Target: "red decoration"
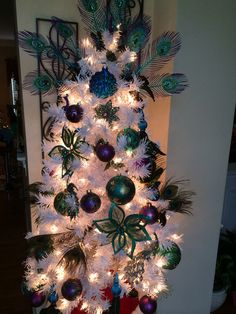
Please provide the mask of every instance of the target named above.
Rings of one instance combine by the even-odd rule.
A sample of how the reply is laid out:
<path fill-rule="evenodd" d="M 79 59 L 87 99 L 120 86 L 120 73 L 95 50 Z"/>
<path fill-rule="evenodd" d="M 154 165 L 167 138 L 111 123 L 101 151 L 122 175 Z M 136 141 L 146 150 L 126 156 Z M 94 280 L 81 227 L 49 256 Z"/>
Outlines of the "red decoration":
<path fill-rule="evenodd" d="M 137 297 L 133 297 L 125 296 L 124 297 L 120 299 L 120 313 L 123 314 L 130 314 L 136 309 L 139 304 L 139 300 Z M 105 291 L 105 297 L 112 302 L 113 297 L 111 292 L 111 288 L 106 288 Z M 86 314 L 88 313 L 80 309 L 80 306 L 73 310 L 71 314 Z"/>

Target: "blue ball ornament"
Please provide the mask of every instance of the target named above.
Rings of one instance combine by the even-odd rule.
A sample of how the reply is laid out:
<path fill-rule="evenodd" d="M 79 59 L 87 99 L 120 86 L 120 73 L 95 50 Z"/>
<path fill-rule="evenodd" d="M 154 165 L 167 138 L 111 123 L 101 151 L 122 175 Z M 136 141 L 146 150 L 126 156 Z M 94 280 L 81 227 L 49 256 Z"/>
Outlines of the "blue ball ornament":
<path fill-rule="evenodd" d="M 100 72 L 96 72 L 91 78 L 90 83 L 89 81 L 90 92 L 94 94 L 99 98 L 105 99 L 106 98 L 113 95 L 117 90 L 117 83 L 115 78 L 113 74 L 109 72 L 107 68 L 103 67 L 102 71 Z"/>
<path fill-rule="evenodd" d="M 48 301 L 52 304 L 56 304 L 56 303 L 58 300 L 58 295 L 55 290 L 54 292 L 53 290 L 53 292 L 49 294 L 48 299 Z"/>

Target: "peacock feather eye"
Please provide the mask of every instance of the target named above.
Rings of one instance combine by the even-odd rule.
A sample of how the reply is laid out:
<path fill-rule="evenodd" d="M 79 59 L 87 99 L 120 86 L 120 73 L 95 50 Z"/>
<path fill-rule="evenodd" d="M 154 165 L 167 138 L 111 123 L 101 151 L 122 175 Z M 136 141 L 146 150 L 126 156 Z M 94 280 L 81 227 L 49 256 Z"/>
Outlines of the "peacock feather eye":
<path fill-rule="evenodd" d="M 47 41 L 42 35 L 31 32 L 25 31 L 21 31 L 23 32 L 19 32 L 18 39 L 19 37 L 19 45 L 27 52 L 33 56 L 37 56 L 43 52 L 48 46 L 48 42 Z"/>
<path fill-rule="evenodd" d="M 134 29 L 132 33 L 130 34 L 129 35 L 127 42 L 128 47 L 133 51 L 137 52 L 141 50 L 142 47 L 146 37 L 146 33 L 144 29 L 141 27 L 137 27 L 139 28 Z"/>
<path fill-rule="evenodd" d="M 40 53 L 44 50 L 46 45 L 45 44 L 45 43 L 38 38 L 34 37 L 32 37 L 28 39 L 27 42 L 30 45 L 38 52 Z"/>
<path fill-rule="evenodd" d="M 66 39 L 72 36 L 73 35 L 73 31 L 71 27 L 69 27 L 63 23 L 59 23 L 58 26 L 58 32 L 60 36 Z"/>
<path fill-rule="evenodd" d="M 165 78 L 164 78 L 162 82 L 162 86 L 165 91 L 170 93 L 174 91 L 175 90 L 178 83 L 177 80 L 171 77 L 167 77 Z"/>
<path fill-rule="evenodd" d="M 163 199 L 169 200 L 174 198 L 174 196 L 175 198 L 178 192 L 178 186 L 174 185 L 167 185 L 163 192 L 163 196 L 162 194 Z"/>
<path fill-rule="evenodd" d="M 86 10 L 87 11 L 91 13 L 93 13 L 97 11 L 98 9 L 98 4 L 96 0 L 82 0 L 82 2 Z"/>
<path fill-rule="evenodd" d="M 187 86 L 187 80 L 184 74 L 174 73 L 174 74 L 168 75 L 163 76 L 163 77 L 161 81 L 161 85 L 164 91 L 169 94 L 177 94 L 183 91 Z"/>
<path fill-rule="evenodd" d="M 36 88 L 40 91 L 44 93 L 48 92 L 51 88 L 52 86 L 52 82 L 49 76 L 45 75 L 39 75 L 39 76 L 35 78 L 34 83 L 33 83 Z"/>
<path fill-rule="evenodd" d="M 157 54 L 160 56 L 167 56 L 171 48 L 171 41 L 163 39 L 162 41 L 158 42 L 157 43 L 157 48 L 156 46 Z"/>
<path fill-rule="evenodd" d="M 146 16 L 144 16 L 142 20 L 141 20 L 136 17 L 130 25 L 127 30 L 127 33 L 126 44 L 132 51 L 139 52 L 145 46 L 149 39 L 151 29 L 150 22 L 150 18 Z"/>

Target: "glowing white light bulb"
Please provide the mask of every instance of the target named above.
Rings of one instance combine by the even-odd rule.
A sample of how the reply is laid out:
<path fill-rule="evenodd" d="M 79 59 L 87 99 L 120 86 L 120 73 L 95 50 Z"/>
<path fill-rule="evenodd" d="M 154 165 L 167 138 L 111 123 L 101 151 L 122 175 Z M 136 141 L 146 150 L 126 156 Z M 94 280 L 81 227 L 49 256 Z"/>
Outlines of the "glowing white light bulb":
<path fill-rule="evenodd" d="M 56 271 L 57 275 L 57 279 L 60 281 L 62 281 L 63 280 L 65 276 L 65 272 L 63 267 L 61 266 L 59 267 L 57 267 Z"/>
<path fill-rule="evenodd" d="M 98 273 L 91 273 L 89 276 L 89 281 L 93 282 L 97 281 L 98 277 Z"/>
<path fill-rule="evenodd" d="M 57 233 L 58 229 L 58 227 L 54 224 L 52 225 L 51 225 L 50 229 L 51 233 L 55 233 L 53 234 Z"/>

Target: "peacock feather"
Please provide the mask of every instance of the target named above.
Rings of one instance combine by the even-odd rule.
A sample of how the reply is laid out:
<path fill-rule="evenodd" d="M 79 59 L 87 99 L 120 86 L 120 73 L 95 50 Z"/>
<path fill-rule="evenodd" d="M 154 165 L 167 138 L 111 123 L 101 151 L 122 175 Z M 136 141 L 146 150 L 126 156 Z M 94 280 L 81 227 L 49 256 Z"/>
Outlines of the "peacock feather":
<path fill-rule="evenodd" d="M 106 13 L 105 15 L 106 9 L 105 0 L 79 0 L 78 3 L 78 8 L 84 23 L 88 32 L 91 33 L 91 32 L 95 33 L 104 31 L 106 28 Z"/>
<path fill-rule="evenodd" d="M 109 8 L 109 12 L 110 14 L 108 18 L 108 23 L 107 27 L 111 30 L 115 30 L 117 29 L 117 25 L 120 25 L 123 32 L 125 32 L 127 28 L 127 26 L 130 22 L 130 18 L 128 16 L 127 11 L 127 7 L 129 3 L 129 0 L 112 0 L 114 1 L 110 1 Z"/>
<path fill-rule="evenodd" d="M 44 73 L 38 74 L 37 71 L 31 71 L 33 72 L 29 72 L 25 77 L 23 84 L 23 88 L 29 91 L 33 95 L 38 95 L 40 92 L 45 95 L 47 94 L 51 94 L 54 92 L 55 92 L 54 82 L 53 80 L 48 74 Z"/>
<path fill-rule="evenodd" d="M 26 52 L 35 57 L 36 57 L 44 52 L 47 48 L 49 44 L 46 38 L 40 34 L 33 33 L 33 32 L 26 31 L 22 31 L 18 33 L 19 44 Z"/>
<path fill-rule="evenodd" d="M 127 32 L 125 38 L 125 45 L 129 47 L 131 51 L 140 52 L 145 46 L 149 39 L 151 30 L 151 26 L 150 17 L 144 15 L 142 19 L 139 18 L 141 17 L 135 17 L 128 27 Z"/>
<path fill-rule="evenodd" d="M 186 87 L 188 87 L 187 77 L 183 74 L 178 73 L 174 73 L 172 74 L 164 74 L 160 76 L 158 76 L 154 79 L 149 82 L 149 87 L 152 91 L 155 96 L 158 97 L 169 96 L 174 94 L 178 94 L 185 90 Z"/>
<path fill-rule="evenodd" d="M 77 268 L 80 266 L 86 269 L 86 257 L 84 252 L 80 244 L 81 243 L 76 243 L 76 245 L 66 250 L 66 251 L 60 260 L 58 264 L 59 266 L 63 264 L 63 268 L 68 271 L 68 273 L 72 274 L 76 272 Z"/>
<path fill-rule="evenodd" d="M 37 261 L 41 260 L 45 258 L 51 253 L 54 251 L 53 238 L 54 237 L 50 234 L 46 234 L 44 235 L 40 235 L 32 237 L 27 240 L 28 242 L 28 246 L 27 255 L 30 257 L 34 257 Z"/>
<path fill-rule="evenodd" d="M 174 57 L 179 50 L 181 46 L 181 41 L 180 34 L 176 32 L 166 32 L 162 34 L 162 35 L 152 42 L 151 46 L 146 49 L 142 54 L 141 59 L 142 64 L 138 66 L 136 70 L 135 69 L 136 74 L 140 74 L 147 75 L 151 78 L 158 71 L 168 62 Z"/>
<path fill-rule="evenodd" d="M 191 191 L 187 190 L 186 191 L 184 187 L 186 184 L 186 180 L 176 180 L 178 181 L 171 180 L 167 180 L 167 181 L 162 187 L 160 190 L 160 199 L 167 201 L 169 201 L 168 206 L 168 207 L 164 209 L 167 210 L 184 214 L 191 214 L 192 202 L 192 197 L 196 194 Z"/>

